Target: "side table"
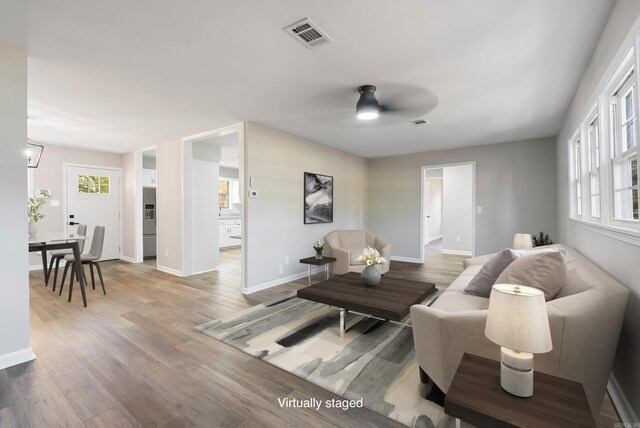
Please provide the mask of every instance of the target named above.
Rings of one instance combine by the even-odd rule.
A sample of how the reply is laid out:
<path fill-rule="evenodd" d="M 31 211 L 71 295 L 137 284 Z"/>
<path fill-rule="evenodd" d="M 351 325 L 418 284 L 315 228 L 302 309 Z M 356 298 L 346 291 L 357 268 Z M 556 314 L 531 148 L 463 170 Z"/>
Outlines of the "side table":
<path fill-rule="evenodd" d="M 502 389 L 500 385 L 500 362 L 465 353 L 460 363 L 445 399 L 445 413 L 481 428 L 522 427 L 592 427 L 596 427 L 582 384 L 542 373 L 534 372 L 534 393 L 532 397 L 523 398 L 512 395 Z"/>
<path fill-rule="evenodd" d="M 304 258 L 299 260 L 300 263 L 308 265 L 308 285 L 311 285 L 311 266 L 324 266 L 325 276 L 325 280 L 329 278 L 329 264 L 336 262 L 338 260 L 333 257 L 322 256 L 324 258 L 318 259 L 314 256 L 312 257 Z"/>

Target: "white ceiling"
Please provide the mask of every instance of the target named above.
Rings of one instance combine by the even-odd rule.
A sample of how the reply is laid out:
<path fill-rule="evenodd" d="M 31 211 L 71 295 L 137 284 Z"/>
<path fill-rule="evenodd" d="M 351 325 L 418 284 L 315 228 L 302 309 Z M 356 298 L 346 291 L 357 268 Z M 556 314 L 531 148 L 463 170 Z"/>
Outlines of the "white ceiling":
<path fill-rule="evenodd" d="M 247 119 L 363 156 L 374 157 L 555 135 L 615 0 L 404 0 L 400 2 L 384 0 L 274 0 L 158 2 L 154 0 L 66 1 L 30 0 L 28 12 L 28 83 L 29 137 L 45 144 L 60 144 L 124 152 L 230 125 Z M 436 106 L 424 115 L 431 125 L 417 127 L 388 115 L 375 122 L 363 123 L 355 120 L 356 87 L 363 84 L 377 85 L 380 102 L 399 93 L 406 102 L 423 101 Z M 313 19 L 335 42 L 309 51 L 281 29 L 305 17 Z M 8 29 L 0 35 L 10 40 L 21 40 Z M 1 13 L 0 28 L 9 19 Z"/>

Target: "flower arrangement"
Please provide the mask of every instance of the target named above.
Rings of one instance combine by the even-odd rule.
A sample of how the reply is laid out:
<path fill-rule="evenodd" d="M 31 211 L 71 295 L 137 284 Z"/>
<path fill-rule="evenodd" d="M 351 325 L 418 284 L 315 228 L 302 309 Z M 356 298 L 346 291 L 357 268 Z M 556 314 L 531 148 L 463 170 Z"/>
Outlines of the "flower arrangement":
<path fill-rule="evenodd" d="M 376 265 L 380 264 L 387 263 L 386 258 L 382 257 L 377 249 L 368 246 L 364 248 L 362 254 L 357 257 L 357 261 L 364 262 L 368 266 Z"/>

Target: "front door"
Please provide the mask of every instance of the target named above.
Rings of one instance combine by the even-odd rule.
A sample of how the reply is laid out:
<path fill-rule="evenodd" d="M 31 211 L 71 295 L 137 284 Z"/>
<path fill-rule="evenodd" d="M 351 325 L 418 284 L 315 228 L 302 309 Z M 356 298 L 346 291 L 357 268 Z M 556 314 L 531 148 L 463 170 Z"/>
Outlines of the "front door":
<path fill-rule="evenodd" d="M 118 259 L 120 254 L 120 174 L 118 170 L 83 167 L 68 166 L 66 170 L 67 178 L 67 191 L 65 209 L 65 225 L 67 233 L 75 233 L 78 223 L 87 225 L 87 235 L 91 238 L 94 229 L 97 225 L 105 226 L 105 238 L 101 260 Z M 91 239 L 88 239 L 85 244 L 85 252 L 88 252 L 91 246 Z"/>

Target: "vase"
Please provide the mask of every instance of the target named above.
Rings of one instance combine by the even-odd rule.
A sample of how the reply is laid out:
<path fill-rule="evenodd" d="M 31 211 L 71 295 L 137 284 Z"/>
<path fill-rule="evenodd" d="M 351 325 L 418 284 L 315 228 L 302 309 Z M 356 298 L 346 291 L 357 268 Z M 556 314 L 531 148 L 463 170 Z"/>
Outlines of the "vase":
<path fill-rule="evenodd" d="M 321 251 L 316 251 L 316 253 L 315 258 L 319 260 L 322 259 L 323 259 L 323 252 Z"/>
<path fill-rule="evenodd" d="M 32 236 L 37 234 L 37 224 L 34 220 L 30 220 L 28 224 L 28 232 L 29 236 Z"/>
<path fill-rule="evenodd" d="M 371 265 L 365 267 L 362 272 L 361 275 L 362 280 L 365 286 L 371 287 L 376 286 L 380 283 L 381 279 L 381 275 L 376 265 Z"/>

